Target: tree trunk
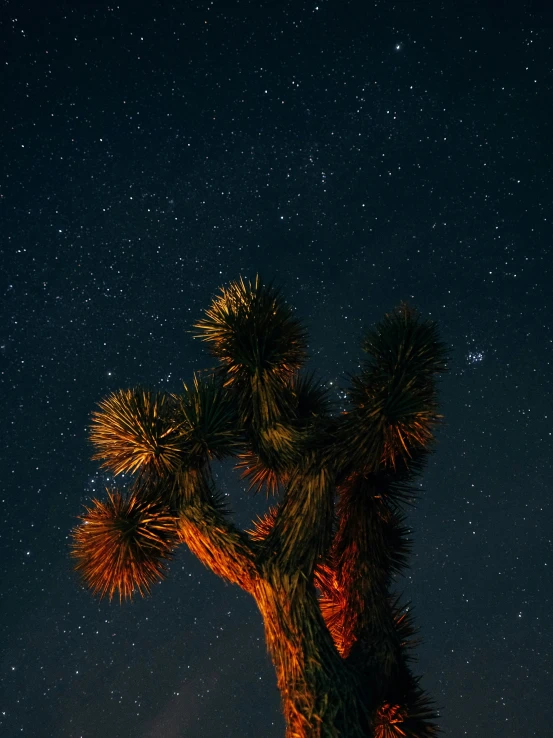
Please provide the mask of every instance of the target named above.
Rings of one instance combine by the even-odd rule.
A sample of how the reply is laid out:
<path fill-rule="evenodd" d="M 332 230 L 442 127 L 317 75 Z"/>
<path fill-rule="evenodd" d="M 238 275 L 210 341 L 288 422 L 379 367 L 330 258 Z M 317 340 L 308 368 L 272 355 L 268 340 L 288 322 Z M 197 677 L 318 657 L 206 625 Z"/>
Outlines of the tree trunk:
<path fill-rule="evenodd" d="M 263 616 L 267 645 L 277 673 L 277 681 L 282 699 L 282 706 L 287 726 L 286 738 L 372 738 L 373 734 L 361 687 L 354 671 L 346 664 L 337 651 L 322 617 L 314 587 L 301 571 L 290 575 L 268 562 L 262 569 L 260 578 L 256 580 L 252 593 Z"/>

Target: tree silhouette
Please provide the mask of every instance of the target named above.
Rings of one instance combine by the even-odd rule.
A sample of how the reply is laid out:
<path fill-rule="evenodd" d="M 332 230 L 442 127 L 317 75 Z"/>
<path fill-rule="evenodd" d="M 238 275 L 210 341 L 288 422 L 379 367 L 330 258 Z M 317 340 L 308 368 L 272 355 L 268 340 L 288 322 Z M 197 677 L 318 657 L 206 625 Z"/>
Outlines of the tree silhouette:
<path fill-rule="evenodd" d="M 164 573 L 166 562 L 177 545 L 184 543 L 211 571 L 253 595 L 263 618 L 268 649 L 276 670 L 288 738 L 429 738 L 437 733 L 434 708 L 409 667 L 414 630 L 408 606 L 401 606 L 391 589 L 395 576 L 405 568 L 410 546 L 403 510 L 415 501 L 414 481 L 422 470 L 433 440 L 432 428 L 442 417 L 437 413 L 436 374 L 446 369 L 446 352 L 434 324 L 403 303 L 365 336 L 362 347 L 366 355 L 359 374 L 350 377 L 347 412 L 335 412 L 324 387 L 313 374 L 299 373 L 306 360 L 306 331 L 278 290 L 257 277 L 252 281 L 237 280 L 221 290 L 194 329 L 219 363 L 214 369 L 196 374 L 179 396 L 138 389 L 117 391 L 101 402 L 92 419 L 91 440 L 104 467 L 133 479 L 127 491 L 108 490 L 107 500 L 94 500 L 73 532 L 72 555 L 85 582 L 95 594 L 127 600 L 137 591 L 143 596 Z M 246 532 L 235 527 L 214 484 L 210 461 L 232 457 L 251 489 L 275 495 L 275 505 Z"/>

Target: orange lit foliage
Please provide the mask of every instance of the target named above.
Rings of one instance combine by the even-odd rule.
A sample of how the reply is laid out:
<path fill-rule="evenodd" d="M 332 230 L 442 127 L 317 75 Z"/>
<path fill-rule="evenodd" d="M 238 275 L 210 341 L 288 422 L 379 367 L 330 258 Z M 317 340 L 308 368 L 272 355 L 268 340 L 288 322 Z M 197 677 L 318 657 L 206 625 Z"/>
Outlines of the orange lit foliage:
<path fill-rule="evenodd" d="M 118 589 L 120 599 L 130 599 L 135 589 L 141 594 L 150 593 L 152 584 L 158 581 L 165 572 L 164 560 L 169 559 L 177 540 L 177 530 L 175 518 L 161 501 L 141 497 L 136 488 L 129 495 L 122 495 L 117 491 L 108 491 L 108 499 L 104 501 L 93 500 L 94 507 L 86 508 L 87 514 L 81 517 L 85 522 L 74 531 L 73 554 L 77 561 L 76 569 L 81 572 L 86 583 L 95 594 L 108 595 L 110 600 Z"/>
<path fill-rule="evenodd" d="M 391 705 L 386 703 L 377 708 L 375 720 L 375 738 L 397 738 L 400 736 L 406 736 L 406 732 L 401 727 L 405 719 L 405 712 L 400 705 Z"/>
<path fill-rule="evenodd" d="M 436 733 L 434 710 L 410 669 L 408 652 L 414 631 L 410 612 L 392 597 L 393 577 L 403 569 L 410 551 L 402 508 L 414 501 L 414 479 L 422 469 L 438 419 L 434 376 L 445 369 L 445 352 L 434 323 L 422 320 L 415 311 L 403 304 L 366 335 L 363 347 L 367 356 L 359 374 L 351 378 L 346 412 L 335 413 L 325 388 L 311 375 L 300 372 L 307 356 L 305 330 L 278 291 L 257 278 L 251 282 L 240 280 L 221 290 L 195 329 L 219 364 L 213 371 L 200 374 L 178 395 L 151 393 L 143 389 L 118 391 L 103 401 L 93 416 L 91 439 L 105 468 L 131 476 L 130 490 L 124 494 L 110 489 L 106 502 L 93 501 L 72 536 L 77 569 L 94 593 L 128 600 L 134 591 L 144 595 L 161 576 L 175 546 L 182 542 L 214 573 L 253 595 L 263 618 L 268 650 L 275 666 L 289 738 L 432 738 Z M 232 522 L 221 495 L 215 490 L 209 464 L 213 459 L 236 458 L 236 468 L 254 491 L 265 490 L 277 501 L 248 531 L 240 531 Z"/>

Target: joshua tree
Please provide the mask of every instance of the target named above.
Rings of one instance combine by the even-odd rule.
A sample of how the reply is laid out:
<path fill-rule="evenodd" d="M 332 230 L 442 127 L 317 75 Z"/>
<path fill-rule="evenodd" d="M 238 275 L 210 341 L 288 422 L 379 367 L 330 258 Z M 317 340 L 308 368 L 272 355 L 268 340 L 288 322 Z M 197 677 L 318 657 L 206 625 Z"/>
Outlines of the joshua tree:
<path fill-rule="evenodd" d="M 409 650 L 414 632 L 408 607 L 400 605 L 392 590 L 394 577 L 405 567 L 410 544 L 402 510 L 415 499 L 414 480 L 421 471 L 433 440 L 432 429 L 438 421 L 435 375 L 445 370 L 446 352 L 434 324 L 403 303 L 365 336 L 362 346 L 366 357 L 359 373 L 350 377 L 347 412 L 335 411 L 323 385 L 311 374 L 299 373 L 306 359 L 306 331 L 278 290 L 256 278 L 250 282 L 241 279 L 222 289 L 195 328 L 219 363 L 214 369 L 197 374 L 179 395 L 137 389 L 117 391 L 102 401 L 92 418 L 91 439 L 103 466 L 132 480 L 126 491 L 109 490 L 106 501 L 93 500 L 73 534 L 73 556 L 86 584 L 98 595 L 128 599 L 136 592 L 144 595 L 163 574 L 174 547 L 183 542 L 211 571 L 253 595 L 263 618 L 268 650 L 275 666 L 289 738 L 429 738 L 437 732 L 432 704 L 411 672 Z M 211 461 L 236 457 L 236 467 L 252 489 L 275 495 L 275 505 L 246 532 L 235 527 L 214 484 Z"/>

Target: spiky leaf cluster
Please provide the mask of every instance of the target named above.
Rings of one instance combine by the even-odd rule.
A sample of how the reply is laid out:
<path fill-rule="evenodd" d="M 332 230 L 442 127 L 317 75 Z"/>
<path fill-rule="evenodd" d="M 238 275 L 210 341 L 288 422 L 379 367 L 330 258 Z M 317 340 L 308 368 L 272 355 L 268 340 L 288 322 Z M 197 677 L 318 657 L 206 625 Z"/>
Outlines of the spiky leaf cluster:
<path fill-rule="evenodd" d="M 179 422 L 175 419 L 173 399 L 167 394 L 138 389 L 116 391 L 99 403 L 99 409 L 93 413 L 90 438 L 97 451 L 93 458 L 103 460 L 102 466 L 111 469 L 115 474 L 126 473 L 133 473 L 137 471 L 152 472 L 160 476 L 175 471 L 181 462 L 182 454 L 181 431 Z"/>
<path fill-rule="evenodd" d="M 263 515 L 258 517 L 253 523 L 253 528 L 246 531 L 253 540 L 258 541 L 265 540 L 273 528 L 278 511 L 278 506 L 275 505 L 269 508 L 267 512 Z"/>
<path fill-rule="evenodd" d="M 195 325 L 197 336 L 208 344 L 211 352 L 221 363 L 218 372 L 224 379 L 225 386 L 231 387 L 241 394 L 241 410 L 246 422 L 250 417 L 261 423 L 280 416 L 285 409 L 288 399 L 285 389 L 287 381 L 299 369 L 306 359 L 306 331 L 278 290 L 271 285 L 265 285 L 258 275 L 253 281 L 240 279 L 223 288 L 206 312 L 206 317 Z M 257 409 L 249 409 L 244 397 L 244 392 L 257 394 Z"/>
<path fill-rule="evenodd" d="M 285 469 L 281 467 L 278 459 L 270 458 L 270 455 L 263 453 L 263 449 L 259 449 L 257 453 L 253 449 L 249 449 L 239 454 L 239 460 L 235 467 L 240 474 L 240 478 L 248 481 L 248 489 L 255 494 L 263 490 L 268 495 L 276 495 L 280 490 L 282 484 L 286 482 Z"/>
<path fill-rule="evenodd" d="M 438 413 L 435 375 L 446 370 L 446 347 L 439 339 L 435 321 L 423 320 L 415 310 L 402 303 L 399 308 L 388 314 L 382 322 L 366 335 L 362 348 L 368 355 L 360 374 L 352 377 L 349 393 L 351 408 L 343 424 L 343 441 L 341 448 L 354 467 L 372 471 L 387 467 L 393 469 L 403 460 L 407 462 L 416 450 L 428 447 L 433 438 L 433 426 L 442 418 Z"/>
<path fill-rule="evenodd" d="M 242 440 L 238 428 L 238 421 L 235 405 L 228 393 L 213 374 L 205 376 L 195 373 L 192 385 L 184 385 L 184 392 L 175 398 L 175 414 L 181 444 L 187 465 L 203 465 L 207 460 L 214 459 L 220 460 L 236 452 Z"/>
<path fill-rule="evenodd" d="M 136 590 L 143 596 L 150 592 L 152 584 L 164 577 L 165 565 L 178 538 L 177 520 L 159 499 L 153 499 L 136 485 L 127 495 L 115 490 L 108 490 L 107 500 L 101 501 L 94 499 L 81 518 L 83 522 L 73 530 L 72 554 L 76 561 L 76 569 L 92 592 L 102 597 L 106 595 L 111 599 L 118 590 L 120 600 L 130 599 Z"/>
<path fill-rule="evenodd" d="M 312 372 L 299 373 L 294 376 L 291 384 L 293 396 L 295 401 L 295 415 L 299 422 L 312 424 L 315 419 L 326 419 L 332 408 L 332 404 L 330 399 L 328 390 L 315 375 L 313 371 Z"/>
<path fill-rule="evenodd" d="M 374 738 L 436 738 L 439 732 L 436 722 L 437 715 L 434 704 L 425 694 L 419 684 L 419 679 L 413 677 L 406 672 L 397 681 L 395 692 L 395 699 L 386 700 L 381 703 L 375 712 L 374 721 Z"/>

